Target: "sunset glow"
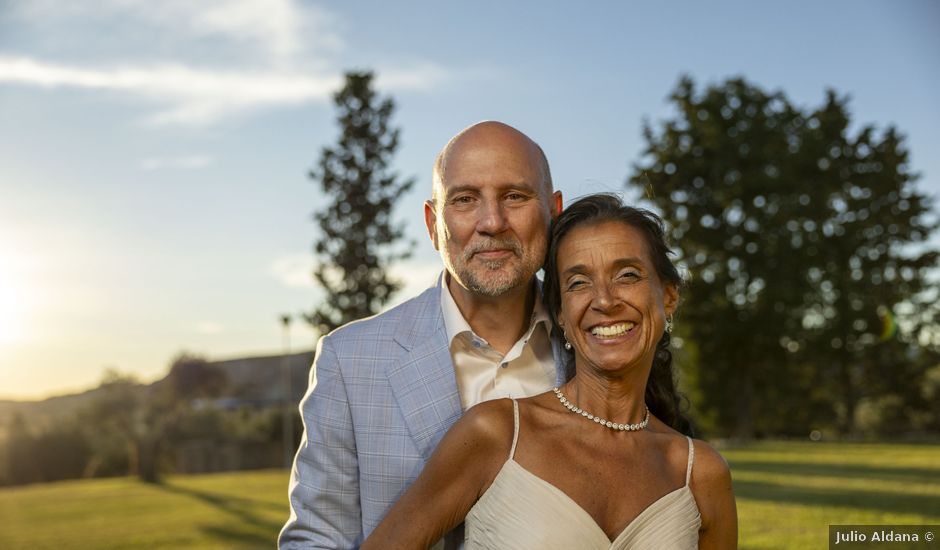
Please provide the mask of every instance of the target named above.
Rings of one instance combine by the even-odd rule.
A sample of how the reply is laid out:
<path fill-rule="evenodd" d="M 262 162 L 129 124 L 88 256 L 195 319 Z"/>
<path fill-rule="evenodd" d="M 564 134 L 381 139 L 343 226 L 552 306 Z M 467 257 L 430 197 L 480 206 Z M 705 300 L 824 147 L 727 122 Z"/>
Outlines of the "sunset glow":
<path fill-rule="evenodd" d="M 23 330 L 25 322 L 24 318 L 28 308 L 29 298 L 29 292 L 23 281 L 18 280 L 10 267 L 9 258 L 0 257 L 0 348 L 18 341 L 23 335 Z"/>

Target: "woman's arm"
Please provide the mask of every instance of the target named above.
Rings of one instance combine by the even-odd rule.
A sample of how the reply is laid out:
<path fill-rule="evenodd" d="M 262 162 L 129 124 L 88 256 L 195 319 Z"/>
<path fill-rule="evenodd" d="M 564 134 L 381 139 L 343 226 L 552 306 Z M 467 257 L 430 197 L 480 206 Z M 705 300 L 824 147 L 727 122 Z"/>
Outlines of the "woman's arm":
<path fill-rule="evenodd" d="M 701 441 L 695 441 L 695 461 L 690 485 L 701 515 L 702 521 L 699 536 L 699 550 L 719 549 L 717 550 L 737 549 L 737 515 L 730 471 L 723 457 L 709 445 Z"/>
<path fill-rule="evenodd" d="M 482 403 L 470 409 L 445 435 L 418 478 L 365 541 L 361 550 L 383 550 L 428 548 L 462 521 L 473 505 L 490 484 L 508 457 L 513 433 L 512 404 L 510 400 L 504 399 Z"/>

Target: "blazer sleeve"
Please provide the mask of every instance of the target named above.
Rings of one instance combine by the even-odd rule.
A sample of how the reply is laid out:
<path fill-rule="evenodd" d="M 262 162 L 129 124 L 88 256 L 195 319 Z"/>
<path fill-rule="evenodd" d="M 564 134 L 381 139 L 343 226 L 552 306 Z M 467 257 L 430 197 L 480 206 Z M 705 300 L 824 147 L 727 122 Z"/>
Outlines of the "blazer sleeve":
<path fill-rule="evenodd" d="M 290 517 L 279 534 L 278 547 L 283 550 L 308 549 L 343 549 L 356 548 L 362 541 L 358 461 L 350 406 L 341 368 L 330 336 L 325 336 L 320 340 L 311 371 L 308 389 L 300 405 L 304 434 L 294 461 L 289 485 Z"/>

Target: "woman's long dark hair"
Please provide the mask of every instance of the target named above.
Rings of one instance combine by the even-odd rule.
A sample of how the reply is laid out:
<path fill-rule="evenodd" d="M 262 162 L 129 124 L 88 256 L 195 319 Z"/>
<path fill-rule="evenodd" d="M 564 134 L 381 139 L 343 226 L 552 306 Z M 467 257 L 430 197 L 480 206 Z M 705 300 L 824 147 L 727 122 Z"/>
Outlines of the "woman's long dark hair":
<path fill-rule="evenodd" d="M 617 195 L 601 193 L 583 197 L 566 208 L 551 224 L 550 236 L 544 269 L 543 300 L 555 327 L 559 327 L 557 316 L 561 303 L 557 256 L 561 241 L 573 229 L 580 226 L 597 224 L 610 221 L 620 222 L 636 229 L 644 236 L 645 243 L 660 281 L 680 287 L 682 281 L 678 271 L 669 258 L 672 253 L 666 243 L 664 225 L 660 217 L 649 211 L 624 205 Z M 671 339 L 669 332 L 664 332 L 657 345 L 652 367 L 645 391 L 645 401 L 652 414 L 671 427 L 687 435 L 694 435 L 691 424 L 684 413 L 687 403 L 686 398 L 677 392 L 670 348 Z"/>

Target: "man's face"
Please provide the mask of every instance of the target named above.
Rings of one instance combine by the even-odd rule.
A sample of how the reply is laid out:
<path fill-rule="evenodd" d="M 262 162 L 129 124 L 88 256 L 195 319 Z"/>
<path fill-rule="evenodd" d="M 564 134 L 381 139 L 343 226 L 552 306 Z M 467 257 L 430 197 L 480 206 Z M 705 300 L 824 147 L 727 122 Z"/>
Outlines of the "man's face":
<path fill-rule="evenodd" d="M 435 201 L 425 204 L 426 223 L 432 242 L 441 255 L 447 269 L 460 285 L 476 294 L 488 297 L 498 297 L 515 288 L 528 284 L 541 266 L 546 252 L 547 230 L 550 217 L 560 206 L 560 194 L 552 198 L 543 176 L 535 146 L 522 135 L 503 127 L 471 129 L 452 144 L 443 162 L 441 182 L 435 193 Z M 553 209 L 549 202 L 558 204 Z"/>

